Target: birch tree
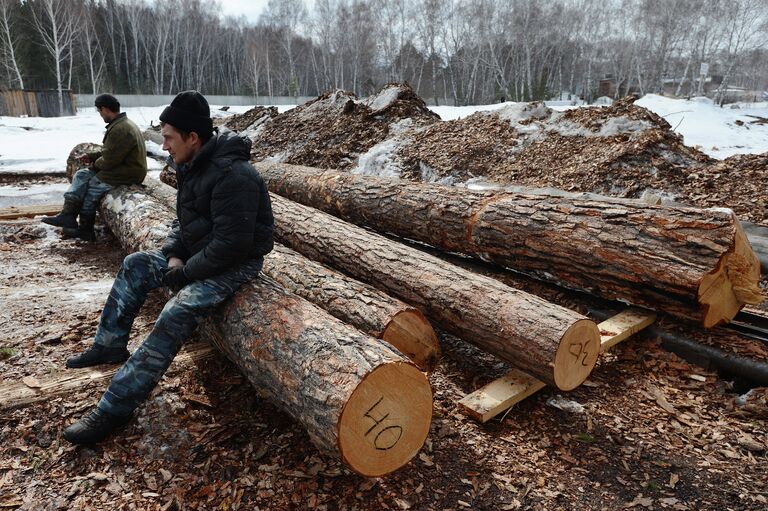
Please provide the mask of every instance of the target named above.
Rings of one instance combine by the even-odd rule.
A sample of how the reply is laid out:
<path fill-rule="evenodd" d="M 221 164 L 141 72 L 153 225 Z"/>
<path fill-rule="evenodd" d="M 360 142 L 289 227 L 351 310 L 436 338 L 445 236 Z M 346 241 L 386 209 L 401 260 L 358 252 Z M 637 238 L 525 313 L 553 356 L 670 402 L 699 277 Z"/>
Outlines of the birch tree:
<path fill-rule="evenodd" d="M 0 0 L 0 63 L 14 78 L 20 89 L 24 89 L 24 83 L 16 54 L 16 49 L 18 42 L 19 32 L 17 29 L 14 17 L 14 11 L 18 10 L 19 3 L 14 0 Z"/>
<path fill-rule="evenodd" d="M 78 33 L 79 27 L 75 12 L 71 7 L 71 1 L 65 0 L 37 0 L 31 9 L 33 24 L 41 39 L 43 47 L 52 59 L 52 66 L 55 76 L 58 93 L 59 113 L 64 112 L 63 101 L 63 82 L 62 67 L 68 59 L 72 59 L 72 44 Z"/>

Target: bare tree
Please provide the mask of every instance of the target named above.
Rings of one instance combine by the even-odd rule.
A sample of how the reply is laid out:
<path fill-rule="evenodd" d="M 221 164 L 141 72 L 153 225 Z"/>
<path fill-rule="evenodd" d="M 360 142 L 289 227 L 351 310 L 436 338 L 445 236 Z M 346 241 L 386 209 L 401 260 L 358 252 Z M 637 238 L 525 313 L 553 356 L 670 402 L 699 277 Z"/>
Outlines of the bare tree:
<path fill-rule="evenodd" d="M 20 89 L 24 89 L 24 83 L 16 54 L 16 48 L 19 36 L 14 23 L 13 10 L 19 8 L 19 3 L 14 0 L 0 0 L 0 64 L 14 75 Z"/>
<path fill-rule="evenodd" d="M 72 58 L 72 44 L 78 33 L 78 20 L 75 12 L 71 7 L 71 1 L 65 0 L 36 0 L 31 9 L 33 24 L 41 38 L 43 47 L 48 53 L 52 59 L 52 66 L 55 74 L 59 103 L 59 112 L 63 112 L 63 85 L 62 66 L 67 60 Z"/>

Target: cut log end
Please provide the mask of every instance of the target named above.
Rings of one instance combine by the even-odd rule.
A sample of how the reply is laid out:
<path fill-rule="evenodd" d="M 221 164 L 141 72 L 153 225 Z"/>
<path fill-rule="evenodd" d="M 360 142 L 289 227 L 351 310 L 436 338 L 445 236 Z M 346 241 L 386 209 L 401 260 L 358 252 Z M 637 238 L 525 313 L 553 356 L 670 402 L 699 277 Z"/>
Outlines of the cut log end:
<path fill-rule="evenodd" d="M 424 443 L 429 432 L 432 412 L 432 392 L 426 376 L 411 364 L 400 362 L 379 365 L 358 385 L 345 405 L 339 421 L 339 450 L 343 459 L 351 469 L 366 477 L 379 477 L 398 469 L 415 456 Z"/>
<path fill-rule="evenodd" d="M 734 238 L 734 243 L 730 250 L 722 256 L 716 268 L 702 279 L 698 292 L 698 299 L 702 307 L 704 327 L 708 328 L 731 321 L 736 314 L 747 304 L 759 304 L 765 299 L 764 295 L 759 286 L 760 272 L 760 263 L 759 259 L 753 250 L 739 222 L 735 221 L 736 230 Z"/>
<path fill-rule="evenodd" d="M 561 339 L 554 361 L 554 380 L 557 387 L 561 390 L 567 391 L 576 388 L 587 379 L 593 369 L 600 351 L 600 332 L 596 324 L 590 320 L 584 319 L 576 322 L 570 326 Z"/>
<path fill-rule="evenodd" d="M 415 309 L 407 309 L 395 315 L 382 333 L 381 338 L 389 343 L 414 362 L 422 371 L 431 372 L 436 367 L 440 354 L 439 342 L 432 326 L 423 314 Z"/>

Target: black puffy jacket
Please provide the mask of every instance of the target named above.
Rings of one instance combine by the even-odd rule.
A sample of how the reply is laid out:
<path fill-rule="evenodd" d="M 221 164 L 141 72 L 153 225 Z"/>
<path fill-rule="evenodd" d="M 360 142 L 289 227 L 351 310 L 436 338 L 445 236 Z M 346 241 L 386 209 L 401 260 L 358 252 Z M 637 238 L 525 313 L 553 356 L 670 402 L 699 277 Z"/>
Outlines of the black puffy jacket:
<path fill-rule="evenodd" d="M 219 274 L 250 259 L 262 257 L 273 249 L 273 217 L 269 195 L 263 179 L 249 162 L 250 141 L 223 127 L 206 142 L 190 163 L 175 166 L 169 157 L 169 164 L 176 169 L 178 187 L 177 198 L 177 217 L 171 233 L 161 249 L 166 257 L 176 256 L 186 261 L 184 271 L 189 279 L 202 280 Z"/>

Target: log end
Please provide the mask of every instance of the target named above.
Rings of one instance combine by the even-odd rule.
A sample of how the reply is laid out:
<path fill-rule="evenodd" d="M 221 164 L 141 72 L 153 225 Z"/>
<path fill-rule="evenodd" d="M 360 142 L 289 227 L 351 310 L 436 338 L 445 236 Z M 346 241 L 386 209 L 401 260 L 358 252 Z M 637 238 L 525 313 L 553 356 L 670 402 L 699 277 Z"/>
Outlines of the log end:
<path fill-rule="evenodd" d="M 434 330 L 424 315 L 416 309 L 407 309 L 396 314 L 385 328 L 381 338 L 392 345 L 416 364 L 422 371 L 431 372 L 436 366 L 440 356 L 440 349 L 438 340 Z"/>
<path fill-rule="evenodd" d="M 368 374 L 353 392 L 344 407 L 339 422 L 339 451 L 343 460 L 352 470 L 366 477 L 379 477 L 398 469 L 412 459 L 422 447 L 429 432 L 432 413 L 432 391 L 426 376 L 412 364 L 403 362 L 394 362 L 381 365 Z"/>
<path fill-rule="evenodd" d="M 736 314 L 747 304 L 759 304 L 765 299 L 764 295 L 759 286 L 760 272 L 760 260 L 753 250 L 738 220 L 734 217 L 735 232 L 733 245 L 727 252 L 722 255 L 716 268 L 702 278 L 698 291 L 698 300 L 702 307 L 702 320 L 704 327 L 708 328 L 731 321 Z"/>
<path fill-rule="evenodd" d="M 576 321 L 571 325 L 562 337 L 555 356 L 554 367 L 554 382 L 558 389 L 565 391 L 572 390 L 582 384 L 590 374 L 597 360 L 600 350 L 600 334 L 599 329 L 593 321 L 586 319 Z"/>

